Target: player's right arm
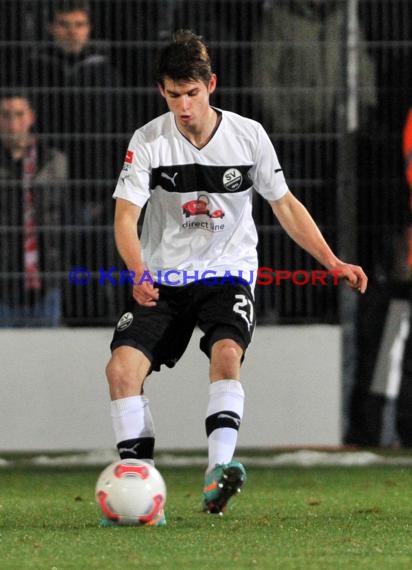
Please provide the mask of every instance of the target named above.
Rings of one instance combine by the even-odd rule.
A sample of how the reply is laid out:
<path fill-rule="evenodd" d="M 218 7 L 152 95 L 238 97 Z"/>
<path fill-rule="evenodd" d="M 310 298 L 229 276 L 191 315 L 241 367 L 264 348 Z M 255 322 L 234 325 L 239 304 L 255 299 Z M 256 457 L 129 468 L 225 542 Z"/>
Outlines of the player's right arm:
<path fill-rule="evenodd" d="M 147 269 L 142 260 L 141 247 L 137 231 L 137 226 L 141 212 L 141 208 L 129 201 L 118 197 L 116 201 L 114 225 L 114 233 L 117 250 L 129 270 L 134 272 L 133 298 L 141 305 L 148 307 L 155 306 L 159 295 L 158 289 L 154 287 L 151 281 L 147 279 L 142 280 L 142 284 L 138 284 Z"/>

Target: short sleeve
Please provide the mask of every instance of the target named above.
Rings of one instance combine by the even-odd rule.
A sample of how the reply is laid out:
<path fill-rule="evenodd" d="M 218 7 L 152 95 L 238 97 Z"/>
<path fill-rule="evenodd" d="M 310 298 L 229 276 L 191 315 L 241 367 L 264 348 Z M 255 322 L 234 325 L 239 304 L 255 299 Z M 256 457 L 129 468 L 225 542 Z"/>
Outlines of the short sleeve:
<path fill-rule="evenodd" d="M 274 147 L 263 127 L 259 125 L 257 144 L 255 159 L 255 163 L 250 172 L 250 175 L 253 181 L 255 190 L 266 199 L 270 201 L 276 201 L 289 191 L 287 184 Z"/>
<path fill-rule="evenodd" d="M 131 140 L 127 149 L 122 169 L 115 190 L 113 194 L 113 198 L 122 198 L 131 202 L 139 207 L 143 207 L 150 197 L 150 189 L 149 191 L 151 166 L 150 165 L 150 154 L 148 146 L 143 137 L 137 130 Z"/>

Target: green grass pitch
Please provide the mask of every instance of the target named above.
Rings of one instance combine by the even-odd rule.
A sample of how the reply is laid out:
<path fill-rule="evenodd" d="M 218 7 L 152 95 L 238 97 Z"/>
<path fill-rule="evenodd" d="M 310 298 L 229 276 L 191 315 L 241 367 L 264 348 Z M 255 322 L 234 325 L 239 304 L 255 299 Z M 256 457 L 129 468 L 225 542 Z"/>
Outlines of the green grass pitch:
<path fill-rule="evenodd" d="M 314 467 L 248 468 L 248 481 L 241 494 L 233 499 L 225 516 L 206 515 L 200 511 L 200 493 L 203 477 L 201 468 L 161 468 L 168 487 L 167 526 L 162 528 L 99 528 L 97 507 L 94 502 L 94 485 L 101 468 L 44 468 L 27 466 L 0 469 L 0 566 L 2 570 L 17 569 L 62 570 L 153 568 L 188 570 L 244 568 L 291 570 L 380 569 L 412 569 L 412 469 L 392 466 L 358 467 Z"/>

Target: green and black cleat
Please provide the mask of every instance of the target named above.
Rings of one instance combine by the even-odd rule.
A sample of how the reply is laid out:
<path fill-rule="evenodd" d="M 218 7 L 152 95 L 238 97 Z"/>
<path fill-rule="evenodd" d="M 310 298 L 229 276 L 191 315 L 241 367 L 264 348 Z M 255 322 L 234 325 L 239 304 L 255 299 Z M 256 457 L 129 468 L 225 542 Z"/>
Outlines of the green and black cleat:
<path fill-rule="evenodd" d="M 247 478 L 244 466 L 240 463 L 236 461 L 232 461 L 227 464 L 217 465 L 210 472 L 206 474 L 205 479 L 203 493 L 203 510 L 209 513 L 222 515 L 230 498 L 235 494 L 240 493 L 241 489 Z"/>

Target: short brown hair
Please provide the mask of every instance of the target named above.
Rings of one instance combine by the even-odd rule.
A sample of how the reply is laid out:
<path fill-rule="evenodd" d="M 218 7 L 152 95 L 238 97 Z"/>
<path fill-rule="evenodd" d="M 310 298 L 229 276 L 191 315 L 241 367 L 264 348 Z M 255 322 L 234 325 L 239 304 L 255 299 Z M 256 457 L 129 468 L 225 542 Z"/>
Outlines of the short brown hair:
<path fill-rule="evenodd" d="M 174 32 L 172 42 L 166 46 L 160 51 L 157 62 L 156 75 L 156 81 L 163 86 L 165 77 L 168 77 L 175 81 L 181 81 L 200 80 L 206 84 L 210 81 L 212 74 L 211 60 L 209 50 L 202 37 L 195 34 L 190 30 L 182 29 Z"/>
<path fill-rule="evenodd" d="M 59 14 L 65 14 L 79 11 L 86 13 L 90 20 L 90 6 L 88 0 L 55 0 L 51 6 L 51 9 L 49 21 L 52 23 Z"/>
<path fill-rule="evenodd" d="M 30 97 L 26 91 L 22 89 L 8 89 L 10 90 L 0 91 L 0 103 L 2 103 L 6 100 L 13 99 L 21 99 L 26 101 L 30 109 L 34 110 L 32 101 Z"/>

